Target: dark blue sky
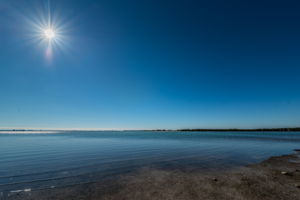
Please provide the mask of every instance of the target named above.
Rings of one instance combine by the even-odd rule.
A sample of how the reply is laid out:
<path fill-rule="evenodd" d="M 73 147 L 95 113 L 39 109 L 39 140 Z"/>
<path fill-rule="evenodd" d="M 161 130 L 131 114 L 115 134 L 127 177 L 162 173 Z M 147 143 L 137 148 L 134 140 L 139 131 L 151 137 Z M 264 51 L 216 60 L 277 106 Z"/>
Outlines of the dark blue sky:
<path fill-rule="evenodd" d="M 63 28 L 63 37 L 60 45 L 55 48 L 51 60 L 45 57 L 46 45 L 35 42 L 34 27 L 47 13 L 47 1 L 34 1 L 0 0 L 0 127 L 69 128 L 114 128 L 118 129 L 165 128 L 244 128 L 300 126 L 300 1 L 254 1 L 212 0 L 208 1 L 120 0 L 95 1 L 63 0 L 50 1 L 51 15 Z"/>

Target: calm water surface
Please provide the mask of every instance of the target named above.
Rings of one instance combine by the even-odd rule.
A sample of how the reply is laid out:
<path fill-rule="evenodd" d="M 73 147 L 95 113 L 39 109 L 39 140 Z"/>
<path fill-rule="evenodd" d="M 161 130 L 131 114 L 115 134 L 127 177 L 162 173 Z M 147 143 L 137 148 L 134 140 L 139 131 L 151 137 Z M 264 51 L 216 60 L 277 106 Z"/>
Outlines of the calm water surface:
<path fill-rule="evenodd" d="M 0 192 L 10 192 L 16 190 L 50 188 L 95 181 L 118 174 L 132 171 L 141 167 L 170 168 L 174 169 L 193 170 L 206 169 L 210 170 L 219 169 L 224 169 L 258 162 L 272 156 L 292 153 L 293 149 L 300 148 L 300 132 L 229 132 L 161 132 L 139 131 L 101 131 L 97 132 L 79 131 L 65 132 L 53 134 L 0 134 Z"/>

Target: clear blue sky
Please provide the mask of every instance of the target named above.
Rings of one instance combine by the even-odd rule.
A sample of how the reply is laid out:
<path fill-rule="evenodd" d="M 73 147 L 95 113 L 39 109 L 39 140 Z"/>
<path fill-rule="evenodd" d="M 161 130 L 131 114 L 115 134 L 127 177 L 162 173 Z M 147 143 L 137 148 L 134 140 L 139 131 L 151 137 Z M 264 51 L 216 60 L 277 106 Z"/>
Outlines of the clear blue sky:
<path fill-rule="evenodd" d="M 117 129 L 170 128 L 243 128 L 300 126 L 300 1 L 223 0 L 199 1 L 153 0 L 105 0 L 101 1 L 75 0 L 54 0 L 50 2 L 51 14 L 64 28 L 64 37 L 59 48 L 54 49 L 51 61 L 45 57 L 45 45 L 34 42 L 34 26 L 47 11 L 47 1 L 36 1 L 0 0 L 0 127 L 67 128 L 113 128 Z"/>

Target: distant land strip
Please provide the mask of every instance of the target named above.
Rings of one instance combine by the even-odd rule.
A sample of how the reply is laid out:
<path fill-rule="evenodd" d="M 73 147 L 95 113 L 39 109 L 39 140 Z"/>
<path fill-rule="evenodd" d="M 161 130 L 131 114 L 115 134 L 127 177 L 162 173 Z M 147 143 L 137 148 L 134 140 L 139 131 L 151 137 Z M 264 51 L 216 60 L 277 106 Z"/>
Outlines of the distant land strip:
<path fill-rule="evenodd" d="M 205 129 L 201 128 L 191 129 L 186 128 L 184 129 L 162 129 L 144 130 L 145 131 L 175 131 L 192 132 L 261 132 L 265 131 L 284 132 L 300 132 L 300 127 L 295 127 L 293 128 L 266 128 L 248 129 L 240 129 L 236 128 L 226 129 L 215 129 L 209 128 Z"/>
<path fill-rule="evenodd" d="M 251 129 L 179 129 L 176 131 L 217 131 L 226 132 L 231 131 L 229 132 L 236 131 L 240 132 L 242 131 L 253 132 L 270 131 L 285 132 L 300 131 L 300 127 L 295 127 L 297 128 L 267 128 Z"/>
<path fill-rule="evenodd" d="M 181 129 L 128 129 L 124 130 L 104 129 L 89 129 L 85 130 L 79 129 L 1 129 L 0 127 L 0 133 L 9 131 L 10 132 L 29 132 L 27 131 L 34 132 L 42 131 L 40 132 L 49 131 L 67 131 L 65 132 L 74 131 L 173 131 L 194 132 L 265 132 L 269 131 L 278 132 L 300 132 L 300 127 L 295 127 L 291 128 L 264 128 L 246 129 L 232 128 L 228 129 L 224 129 L 202 128 L 195 128 L 191 129 L 187 128 Z"/>

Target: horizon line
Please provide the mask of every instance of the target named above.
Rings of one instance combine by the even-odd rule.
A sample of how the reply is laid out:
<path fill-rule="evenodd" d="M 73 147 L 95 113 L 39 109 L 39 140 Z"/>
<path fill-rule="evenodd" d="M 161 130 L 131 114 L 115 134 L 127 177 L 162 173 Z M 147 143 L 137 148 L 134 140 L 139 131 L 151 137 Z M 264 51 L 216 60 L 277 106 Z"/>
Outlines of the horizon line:
<path fill-rule="evenodd" d="M 119 128 L 31 128 L 27 127 L 22 128 L 18 127 L 0 127 L 0 131 L 13 131 L 11 130 L 20 131 L 160 131 L 158 130 L 163 131 L 163 130 L 168 131 L 174 131 L 187 130 L 185 131 L 192 130 L 241 130 L 271 130 L 278 129 L 276 130 L 285 129 L 300 129 L 300 126 L 294 126 L 290 127 L 273 127 L 265 128 L 267 127 L 253 128 L 162 128 L 136 129 L 132 128 L 134 129 L 123 128 L 125 129 Z"/>

